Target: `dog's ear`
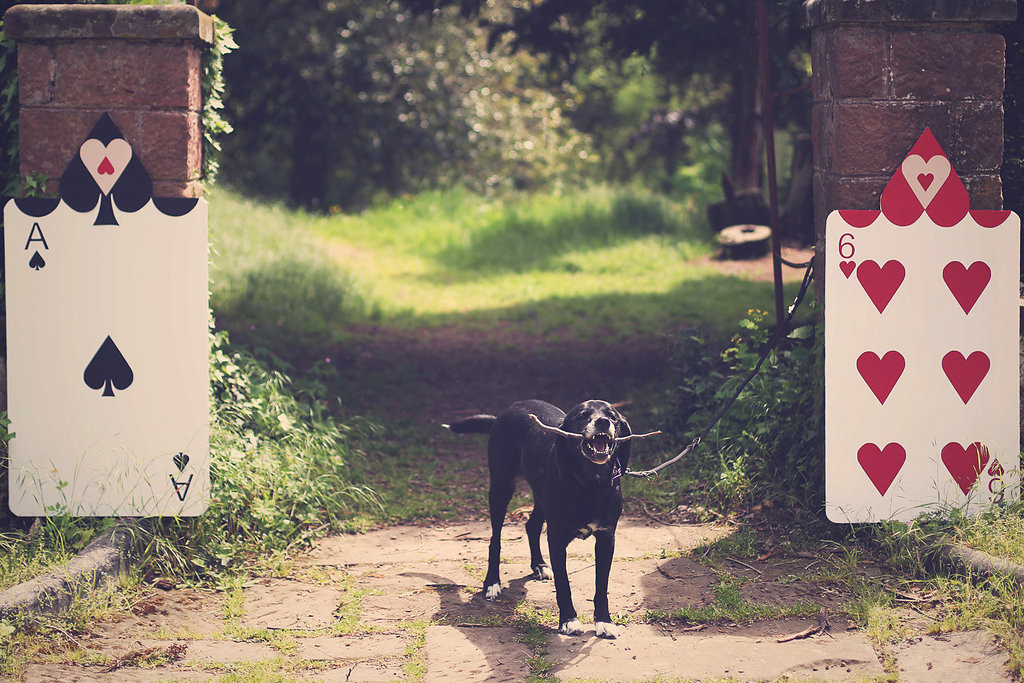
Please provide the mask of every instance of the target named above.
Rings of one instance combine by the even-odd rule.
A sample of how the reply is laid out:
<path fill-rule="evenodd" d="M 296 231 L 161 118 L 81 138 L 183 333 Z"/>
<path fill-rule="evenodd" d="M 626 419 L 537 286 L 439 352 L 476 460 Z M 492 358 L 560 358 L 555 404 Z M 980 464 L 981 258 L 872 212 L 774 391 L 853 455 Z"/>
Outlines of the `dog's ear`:
<path fill-rule="evenodd" d="M 616 451 L 616 457 L 619 461 L 622 472 L 626 471 L 631 452 L 632 440 L 618 444 Z M 616 436 L 631 436 L 632 432 L 631 428 L 626 418 L 616 411 L 619 417 L 619 425 L 623 433 Z"/>

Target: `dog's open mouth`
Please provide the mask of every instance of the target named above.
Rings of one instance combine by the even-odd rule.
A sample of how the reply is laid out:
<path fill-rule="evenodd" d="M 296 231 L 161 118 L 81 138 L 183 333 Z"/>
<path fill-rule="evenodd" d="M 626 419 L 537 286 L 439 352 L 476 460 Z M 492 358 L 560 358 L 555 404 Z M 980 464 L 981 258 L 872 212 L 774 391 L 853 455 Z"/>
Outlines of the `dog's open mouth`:
<path fill-rule="evenodd" d="M 604 434 L 600 434 L 592 437 L 583 439 L 581 449 L 584 456 L 595 464 L 602 465 L 608 462 L 612 455 L 614 444 L 614 440 L 609 436 Z"/>

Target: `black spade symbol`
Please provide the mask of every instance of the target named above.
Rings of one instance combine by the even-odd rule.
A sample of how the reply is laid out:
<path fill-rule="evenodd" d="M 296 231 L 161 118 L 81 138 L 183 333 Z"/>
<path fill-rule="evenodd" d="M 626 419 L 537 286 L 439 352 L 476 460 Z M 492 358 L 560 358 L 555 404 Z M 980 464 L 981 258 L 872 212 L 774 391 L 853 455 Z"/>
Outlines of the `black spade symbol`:
<path fill-rule="evenodd" d="M 103 389 L 102 396 L 115 396 L 113 389 L 123 390 L 132 384 L 134 378 L 133 371 L 110 336 L 107 336 L 84 371 L 84 382 L 92 389 L 96 390 Z"/>
<path fill-rule="evenodd" d="M 42 269 L 46 265 L 45 261 L 37 250 L 29 261 L 29 266 L 34 269 L 38 270 Z"/>
<path fill-rule="evenodd" d="M 188 463 L 190 459 L 188 455 L 182 452 L 178 452 L 173 458 L 174 463 L 177 468 L 179 472 L 183 470 Z"/>

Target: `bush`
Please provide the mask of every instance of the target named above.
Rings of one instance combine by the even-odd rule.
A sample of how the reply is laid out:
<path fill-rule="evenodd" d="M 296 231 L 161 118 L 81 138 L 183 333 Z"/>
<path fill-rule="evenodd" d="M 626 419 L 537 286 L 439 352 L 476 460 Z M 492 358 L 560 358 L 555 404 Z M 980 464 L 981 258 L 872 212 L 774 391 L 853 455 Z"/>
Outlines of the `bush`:
<path fill-rule="evenodd" d="M 203 577 L 223 568 L 237 566 L 256 554 L 286 550 L 332 530 L 341 529 L 359 506 L 375 504 L 374 493 L 353 483 L 346 475 L 346 462 L 361 455 L 346 445 L 347 431 L 329 416 L 323 403 L 302 398 L 289 391 L 290 379 L 268 370 L 252 358 L 230 351 L 226 333 L 214 334 L 211 358 L 211 397 L 213 405 L 211 437 L 211 503 L 206 513 L 196 518 L 163 518 L 154 521 L 153 534 L 144 563 L 150 572 Z"/>
<path fill-rule="evenodd" d="M 770 352 L 760 372 L 740 394 L 734 404 L 691 457 L 690 462 L 707 484 L 706 493 L 712 504 L 725 507 L 740 507 L 764 503 L 807 509 L 816 514 L 824 508 L 823 338 L 820 332 L 809 326 L 798 328 Z M 668 427 L 690 437 L 702 431 L 756 365 L 774 330 L 765 312 L 751 309 L 728 348 L 715 358 L 699 339 L 691 339 L 677 348 L 672 363 L 680 377 L 674 395 L 676 421 Z"/>

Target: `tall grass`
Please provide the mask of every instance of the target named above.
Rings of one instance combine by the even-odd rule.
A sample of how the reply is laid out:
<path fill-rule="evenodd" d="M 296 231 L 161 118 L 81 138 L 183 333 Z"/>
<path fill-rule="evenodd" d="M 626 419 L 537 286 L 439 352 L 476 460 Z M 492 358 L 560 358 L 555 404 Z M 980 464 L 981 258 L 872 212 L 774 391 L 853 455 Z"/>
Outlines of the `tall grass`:
<path fill-rule="evenodd" d="M 211 305 L 220 326 L 251 340 L 271 341 L 282 338 L 295 341 L 323 339 L 336 329 L 338 322 L 363 309 L 359 295 L 354 292 L 346 271 L 324 252 L 321 244 L 314 239 L 311 227 L 323 219 L 305 212 L 287 210 L 278 205 L 260 203 L 218 190 L 211 194 L 210 226 L 213 253 L 211 268 Z"/>
<path fill-rule="evenodd" d="M 362 457 L 347 442 L 347 429 L 333 421 L 322 402 L 297 396 L 287 377 L 269 370 L 248 356 L 228 351 L 226 334 L 215 334 L 211 365 L 211 391 L 214 405 L 211 435 L 211 501 L 208 510 L 200 517 L 185 519 L 163 518 L 156 521 L 144 561 L 150 571 L 205 578 L 226 567 L 238 567 L 257 554 L 288 550 L 325 533 L 348 526 L 359 509 L 375 503 L 374 492 L 353 482 L 348 467 L 352 459 Z"/>

